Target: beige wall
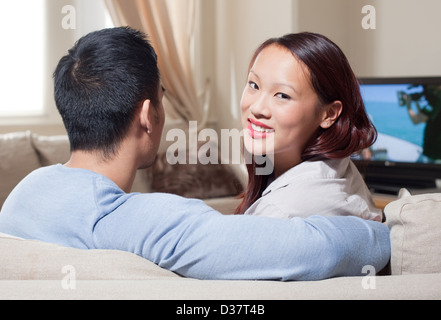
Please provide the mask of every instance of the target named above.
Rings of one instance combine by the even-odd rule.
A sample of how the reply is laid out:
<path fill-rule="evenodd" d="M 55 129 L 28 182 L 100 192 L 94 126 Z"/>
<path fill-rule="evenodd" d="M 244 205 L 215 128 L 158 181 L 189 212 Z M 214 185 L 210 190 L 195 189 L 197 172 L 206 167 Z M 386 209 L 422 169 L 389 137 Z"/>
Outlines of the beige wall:
<path fill-rule="evenodd" d="M 299 0 L 299 30 L 313 31 L 325 34 L 342 47 L 348 57 L 357 75 L 363 77 L 383 76 L 387 77 L 402 76 L 441 76 L 441 41 L 440 43 L 441 21 L 439 15 L 441 11 L 441 1 L 437 0 L 325 0 Z M 361 21 L 364 16 L 361 12 L 362 7 L 367 4 L 373 5 L 376 10 L 376 30 L 366 30 L 361 27 Z"/>
<path fill-rule="evenodd" d="M 217 121 L 220 128 L 230 128 L 238 125 L 239 104 L 250 56 L 259 43 L 270 37 L 278 36 L 291 32 L 309 31 L 321 33 L 329 37 L 341 47 L 348 57 L 356 74 L 361 77 L 383 76 L 387 77 L 408 76 L 441 76 L 441 43 L 440 39 L 441 25 L 441 1 L 437 0 L 280 0 L 273 1 L 264 0 L 210 0 L 203 10 L 208 13 L 203 23 L 210 26 L 204 38 L 208 40 L 207 55 L 212 59 L 205 59 L 207 73 L 212 75 L 214 90 L 212 119 Z M 376 8 L 376 30 L 363 30 L 361 23 L 363 18 L 362 7 L 368 3 Z"/>
<path fill-rule="evenodd" d="M 202 0 L 203 6 L 202 10 L 206 12 L 204 22 L 209 25 L 202 36 L 208 48 L 210 58 L 204 60 L 206 69 L 212 81 L 212 92 L 213 102 L 212 119 L 217 122 L 219 128 L 227 128 L 240 127 L 240 122 L 239 104 L 242 92 L 246 82 L 247 70 L 252 53 L 263 41 L 271 37 L 279 36 L 284 33 L 291 32 L 294 28 L 294 5 L 297 1 L 287 0 L 270 1 L 266 0 L 214 0 L 206 1 Z"/>
<path fill-rule="evenodd" d="M 377 6 L 378 25 L 371 50 L 374 61 L 372 75 L 385 76 L 391 75 L 398 76 L 406 76 L 411 75 L 424 76 L 428 75 L 441 76 L 441 40 L 440 42 L 441 22 L 440 16 L 441 10 L 441 1 L 437 0 L 395 0 L 381 1 L 377 0 L 375 5 Z M 361 65 L 361 61 L 357 62 Z"/>

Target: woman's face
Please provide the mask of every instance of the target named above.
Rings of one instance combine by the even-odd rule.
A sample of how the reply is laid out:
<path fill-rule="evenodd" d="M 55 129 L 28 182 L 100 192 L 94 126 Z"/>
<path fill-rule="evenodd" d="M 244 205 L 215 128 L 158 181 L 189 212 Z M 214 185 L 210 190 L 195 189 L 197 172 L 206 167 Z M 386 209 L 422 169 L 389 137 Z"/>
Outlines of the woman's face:
<path fill-rule="evenodd" d="M 321 125 L 325 125 L 326 113 L 320 104 L 319 99 L 312 87 L 308 70 L 289 50 L 277 45 L 270 45 L 259 54 L 249 73 L 247 85 L 244 90 L 241 102 L 242 122 L 245 130 L 244 135 L 244 142 L 246 150 L 254 155 L 274 154 L 275 175 L 278 176 L 290 168 L 301 162 L 301 155 L 306 145 Z"/>

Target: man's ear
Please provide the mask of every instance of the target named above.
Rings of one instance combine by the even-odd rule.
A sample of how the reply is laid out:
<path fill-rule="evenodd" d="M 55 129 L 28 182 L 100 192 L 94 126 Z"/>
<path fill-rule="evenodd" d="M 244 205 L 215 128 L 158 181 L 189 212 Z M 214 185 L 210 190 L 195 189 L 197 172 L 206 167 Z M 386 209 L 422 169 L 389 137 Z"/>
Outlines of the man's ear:
<path fill-rule="evenodd" d="M 325 107 L 324 116 L 323 114 L 323 119 L 320 125 L 321 128 L 326 129 L 330 128 L 337 120 L 340 116 L 343 109 L 343 106 L 341 101 L 334 101 L 334 102 L 326 106 Z"/>
<path fill-rule="evenodd" d="M 147 133 L 151 133 L 151 132 L 153 128 L 151 116 L 151 112 L 150 108 L 152 107 L 151 102 L 151 101 L 147 99 L 143 102 L 140 113 L 140 121 L 141 125 Z"/>

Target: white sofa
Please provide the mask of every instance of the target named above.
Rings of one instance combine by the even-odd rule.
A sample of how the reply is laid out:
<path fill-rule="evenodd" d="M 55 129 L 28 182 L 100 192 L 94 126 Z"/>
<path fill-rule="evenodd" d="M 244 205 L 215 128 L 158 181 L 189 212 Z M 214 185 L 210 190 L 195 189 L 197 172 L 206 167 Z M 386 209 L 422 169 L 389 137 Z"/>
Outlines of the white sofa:
<path fill-rule="evenodd" d="M 183 278 L 131 253 L 107 250 L 79 250 L 33 240 L 24 240 L 0 233 L 0 299 L 182 299 L 189 300 L 200 299 L 225 300 L 339 299 L 441 299 L 441 194 L 428 194 L 413 196 L 407 194 L 385 207 L 386 222 L 391 230 L 391 267 L 376 276 L 368 272 L 365 277 L 343 277 L 311 282 L 241 281 L 205 281 Z M 66 137 L 41 137 L 29 132 L 0 135 L 0 205 L 14 184 L 35 168 L 57 162 L 64 162 L 69 154 Z M 204 200 L 225 214 L 231 214 L 238 201 L 223 190 L 216 190 L 224 196 Z M 135 187 L 139 191 L 150 192 L 154 187 L 150 170 L 139 173 Z M 231 189 L 234 185 L 226 185 Z M 164 184 L 158 186 L 163 189 Z"/>

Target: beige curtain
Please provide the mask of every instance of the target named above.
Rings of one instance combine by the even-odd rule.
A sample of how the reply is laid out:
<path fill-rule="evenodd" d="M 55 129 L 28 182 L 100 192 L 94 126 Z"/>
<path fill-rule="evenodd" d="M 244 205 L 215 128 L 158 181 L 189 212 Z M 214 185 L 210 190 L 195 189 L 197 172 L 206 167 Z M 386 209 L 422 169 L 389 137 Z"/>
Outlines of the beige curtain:
<path fill-rule="evenodd" d="M 105 0 L 115 26 L 129 26 L 143 31 L 148 34 L 150 40 L 158 55 L 158 65 L 161 73 L 163 85 L 166 89 L 166 100 L 164 104 L 167 114 L 173 118 L 180 118 L 186 121 L 198 121 L 198 127 L 202 128 L 206 125 L 209 109 L 209 86 L 207 82 L 202 94 L 198 95 L 195 83 L 192 61 L 192 44 L 194 40 L 194 29 L 196 14 L 196 0 Z"/>

